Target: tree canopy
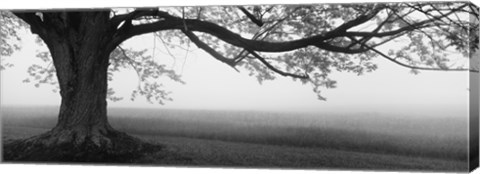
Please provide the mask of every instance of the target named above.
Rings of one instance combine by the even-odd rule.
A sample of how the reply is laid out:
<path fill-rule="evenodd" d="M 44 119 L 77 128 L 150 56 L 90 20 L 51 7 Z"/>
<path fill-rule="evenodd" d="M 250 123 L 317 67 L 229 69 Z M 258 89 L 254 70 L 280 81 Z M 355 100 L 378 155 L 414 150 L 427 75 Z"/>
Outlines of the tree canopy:
<path fill-rule="evenodd" d="M 109 81 L 114 71 L 120 71 L 124 68 L 132 68 L 137 72 L 139 79 L 138 88 L 132 92 L 132 99 L 141 94 L 152 102 L 163 102 L 170 99 L 167 91 L 162 90 L 162 83 L 157 80 L 164 75 L 178 82 L 184 83 L 176 72 L 157 62 L 153 56 L 145 54 L 146 50 L 135 50 L 122 47 L 122 43 L 132 37 L 145 34 L 152 33 L 168 48 L 180 48 L 188 51 L 192 44 L 203 50 L 219 61 L 239 71 L 246 71 L 260 82 L 275 79 L 277 75 L 289 77 L 312 86 L 319 99 L 326 100 L 321 94 L 320 88 L 334 88 L 337 82 L 328 75 L 333 71 L 341 71 L 352 72 L 360 75 L 378 69 L 374 59 L 382 58 L 409 69 L 416 73 L 420 70 L 460 71 L 479 71 L 470 67 L 468 63 L 478 48 L 478 8 L 471 3 L 457 2 L 407 2 L 401 3 L 331 4 L 307 5 L 216 6 L 103 9 L 97 13 L 109 13 L 108 30 L 113 34 L 113 38 L 106 51 L 110 51 Z M 51 33 L 76 32 L 86 32 L 79 25 L 88 13 L 63 11 L 35 10 L 37 11 L 1 11 L 0 44 L 2 60 L 2 69 L 12 65 L 4 63 L 4 57 L 19 49 L 20 36 L 16 32 L 17 28 L 29 26 L 32 33 L 39 35 L 39 45 L 48 40 Z M 44 83 L 57 84 L 54 66 L 32 65 L 28 70 L 31 77 L 24 82 L 34 82 L 36 86 Z M 51 61 L 50 52 L 40 52 L 37 56 L 47 62 Z M 108 91 L 109 100 L 118 100 L 122 98 L 115 96 L 111 87 Z M 457 54 L 464 58 L 459 61 Z"/>

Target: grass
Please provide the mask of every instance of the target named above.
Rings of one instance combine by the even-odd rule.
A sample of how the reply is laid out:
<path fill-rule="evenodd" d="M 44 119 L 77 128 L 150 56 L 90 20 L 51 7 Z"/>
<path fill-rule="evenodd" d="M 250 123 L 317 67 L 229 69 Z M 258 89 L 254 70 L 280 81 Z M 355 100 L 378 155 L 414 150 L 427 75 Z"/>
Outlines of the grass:
<path fill-rule="evenodd" d="M 198 164 L 211 165 L 255 166 L 267 163 L 272 166 L 293 167 L 297 166 L 308 167 L 357 167 L 370 167 L 394 169 L 409 168 L 426 169 L 461 169 L 466 168 L 467 160 L 467 139 L 466 128 L 467 122 L 461 118 L 440 117 L 435 119 L 419 117 L 389 117 L 369 114 L 357 115 L 313 114 L 283 113 L 239 111 L 167 110 L 114 108 L 109 110 L 110 122 L 114 128 L 130 133 L 155 142 L 169 144 L 177 152 L 189 156 L 193 156 Z M 56 124 L 56 108 L 38 107 L 40 108 L 2 108 L 2 115 L 3 139 L 27 137 L 47 130 Z"/>

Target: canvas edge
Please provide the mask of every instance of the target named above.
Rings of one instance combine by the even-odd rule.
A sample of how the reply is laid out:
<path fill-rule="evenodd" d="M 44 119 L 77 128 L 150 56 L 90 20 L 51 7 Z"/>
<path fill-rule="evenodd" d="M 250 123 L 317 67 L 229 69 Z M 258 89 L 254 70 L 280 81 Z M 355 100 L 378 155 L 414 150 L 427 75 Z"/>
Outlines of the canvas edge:
<path fill-rule="evenodd" d="M 479 123 L 480 125 L 479 118 L 479 113 L 480 83 L 480 79 L 479 72 L 475 72 L 471 71 L 469 74 L 469 87 L 470 91 L 469 98 L 469 113 L 468 140 L 469 138 L 468 147 L 468 155 L 469 167 L 468 171 L 471 172 L 475 170 L 475 169 L 479 167 Z M 470 69 L 478 69 L 480 66 L 480 57 L 478 53 L 473 53 L 470 59 Z M 473 22 L 480 22 L 473 16 L 469 19 Z M 472 2 L 469 2 L 473 5 L 478 8 L 479 7 Z M 475 32 L 480 33 L 480 30 Z M 474 51 L 473 49 L 469 51 Z M 478 45 L 478 39 L 477 42 Z"/>

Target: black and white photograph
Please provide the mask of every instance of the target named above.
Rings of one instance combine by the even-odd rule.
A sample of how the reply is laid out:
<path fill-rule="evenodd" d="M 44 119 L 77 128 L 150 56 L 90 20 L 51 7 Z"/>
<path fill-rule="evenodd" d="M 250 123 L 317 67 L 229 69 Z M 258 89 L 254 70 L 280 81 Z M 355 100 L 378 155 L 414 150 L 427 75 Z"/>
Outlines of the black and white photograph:
<path fill-rule="evenodd" d="M 201 4 L 176 3 L 168 5 L 151 3 L 143 5 L 130 1 L 128 5 L 122 3 L 106 5 L 62 6 L 49 5 L 0 7 L 0 70 L 1 164 L 80 166 L 172 167 L 181 170 L 187 168 L 282 170 L 331 171 L 444 172 L 471 172 L 479 166 L 479 76 L 480 64 L 479 43 L 479 6 L 469 1 L 329 2 L 259 2 L 248 4 L 227 4 L 220 2 Z"/>

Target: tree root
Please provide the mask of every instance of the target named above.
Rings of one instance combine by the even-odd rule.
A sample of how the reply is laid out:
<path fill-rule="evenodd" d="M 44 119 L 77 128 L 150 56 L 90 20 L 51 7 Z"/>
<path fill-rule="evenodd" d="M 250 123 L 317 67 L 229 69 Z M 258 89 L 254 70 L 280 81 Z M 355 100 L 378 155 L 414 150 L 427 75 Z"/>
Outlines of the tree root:
<path fill-rule="evenodd" d="M 78 131 L 52 131 L 30 138 L 22 140 L 17 140 L 4 144 L 3 151 L 3 161 L 10 161 L 35 162 L 87 162 L 122 163 L 133 163 L 138 159 L 149 153 L 155 152 L 161 150 L 163 146 L 152 144 L 118 131 L 112 130 L 104 131 L 100 133 L 90 133 L 80 135 Z"/>

